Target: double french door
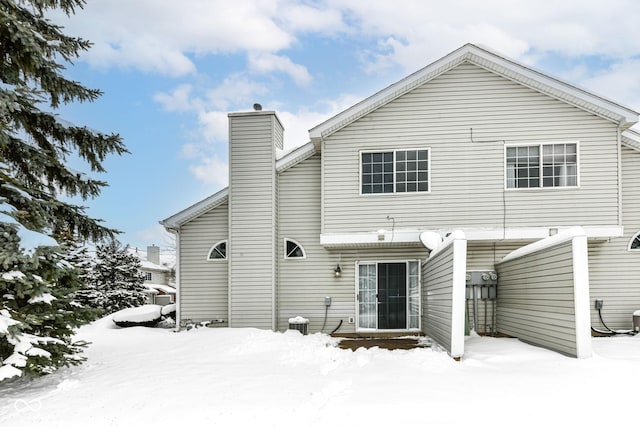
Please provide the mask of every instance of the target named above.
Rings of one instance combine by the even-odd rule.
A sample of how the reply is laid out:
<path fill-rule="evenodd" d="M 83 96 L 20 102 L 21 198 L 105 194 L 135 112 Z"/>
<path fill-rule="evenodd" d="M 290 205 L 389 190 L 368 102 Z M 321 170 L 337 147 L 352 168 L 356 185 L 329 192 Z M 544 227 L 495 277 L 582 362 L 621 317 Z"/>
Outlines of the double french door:
<path fill-rule="evenodd" d="M 358 328 L 369 330 L 403 330 L 419 328 L 420 306 L 419 275 L 419 261 L 400 261 L 396 262 L 361 262 L 358 266 Z"/>

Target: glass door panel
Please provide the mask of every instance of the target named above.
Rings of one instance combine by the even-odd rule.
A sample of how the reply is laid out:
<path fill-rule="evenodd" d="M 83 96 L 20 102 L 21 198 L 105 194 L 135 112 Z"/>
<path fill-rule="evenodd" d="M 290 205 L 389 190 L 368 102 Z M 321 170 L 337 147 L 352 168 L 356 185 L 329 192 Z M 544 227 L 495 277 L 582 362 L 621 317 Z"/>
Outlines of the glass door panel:
<path fill-rule="evenodd" d="M 407 263 L 379 263 L 377 271 L 378 275 L 378 329 L 406 329 L 407 325 L 407 284 L 406 277 Z"/>
<path fill-rule="evenodd" d="M 359 264 L 358 298 L 359 317 L 358 319 L 360 328 L 377 329 L 377 287 L 376 264 L 371 264 Z"/>

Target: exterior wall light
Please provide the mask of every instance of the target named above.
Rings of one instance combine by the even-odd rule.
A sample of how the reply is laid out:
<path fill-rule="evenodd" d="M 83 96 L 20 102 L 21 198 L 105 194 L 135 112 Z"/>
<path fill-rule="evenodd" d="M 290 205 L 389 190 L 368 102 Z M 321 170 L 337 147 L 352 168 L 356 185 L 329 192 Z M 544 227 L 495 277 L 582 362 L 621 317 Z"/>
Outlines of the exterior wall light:
<path fill-rule="evenodd" d="M 342 271 L 340 265 L 341 264 L 337 264 L 333 271 L 334 271 L 334 276 L 337 278 L 341 277 L 341 273 Z"/>

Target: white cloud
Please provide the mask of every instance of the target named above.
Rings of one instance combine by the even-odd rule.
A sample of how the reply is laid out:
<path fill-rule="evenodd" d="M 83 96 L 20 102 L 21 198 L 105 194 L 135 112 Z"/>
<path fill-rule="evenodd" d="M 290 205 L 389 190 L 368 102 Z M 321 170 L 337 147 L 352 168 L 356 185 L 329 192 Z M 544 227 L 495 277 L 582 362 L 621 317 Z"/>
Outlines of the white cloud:
<path fill-rule="evenodd" d="M 228 116 L 226 111 L 203 111 L 198 114 L 198 119 L 201 126 L 201 132 L 205 140 L 209 142 L 227 142 L 228 136 Z"/>
<path fill-rule="evenodd" d="M 155 94 L 153 100 L 159 103 L 168 111 L 186 111 L 191 110 L 194 106 L 191 97 L 192 89 L 192 85 L 188 84 L 182 84 L 169 93 L 164 93 L 160 92 Z"/>
<path fill-rule="evenodd" d="M 219 188 L 224 187 L 228 185 L 228 163 L 216 156 L 203 158 L 199 164 L 190 166 L 189 170 L 198 180 L 204 183 L 213 185 Z"/>
<path fill-rule="evenodd" d="M 195 66 L 188 54 L 200 55 L 241 52 L 276 52 L 290 47 L 295 41 L 298 28 L 294 18 L 306 10 L 310 20 L 312 8 L 301 8 L 293 0 L 261 1 L 191 0 L 187 3 L 171 0 L 93 0 L 69 19 L 60 13 L 52 14 L 55 20 L 62 23 L 69 33 L 91 40 L 96 45 L 83 58 L 93 65 L 99 67 L 130 67 L 172 76 L 184 75 L 195 71 Z M 317 11 L 312 15 L 318 18 L 318 23 L 329 23 L 332 31 L 340 27 L 339 14 L 335 11 Z"/>
<path fill-rule="evenodd" d="M 303 4 L 299 2 L 280 2 L 281 6 L 278 12 L 278 20 L 283 23 L 283 27 L 292 32 L 332 34 L 351 31 L 343 19 L 341 10 L 337 8 L 332 8 L 330 4 L 322 4 L 322 2 L 315 2 L 313 7 L 307 4 Z"/>
<path fill-rule="evenodd" d="M 584 80 L 578 81 L 581 85 L 596 93 L 640 111 L 640 78 L 640 59 L 636 59 L 617 62 L 605 71 L 596 74 L 592 76 L 585 76 Z"/>
<path fill-rule="evenodd" d="M 136 240 L 140 240 L 148 245 L 155 244 L 158 246 L 165 246 L 167 242 L 172 242 L 174 239 L 172 235 L 166 231 L 162 225 L 158 224 L 155 224 L 145 229 L 135 232 Z M 146 249 L 141 247 L 140 249 Z"/>
<path fill-rule="evenodd" d="M 246 76 L 242 74 L 233 74 L 224 78 L 223 82 L 213 89 L 206 91 L 206 108 L 213 108 L 221 110 L 227 110 L 239 105 L 245 105 L 248 109 L 254 102 L 256 97 L 266 94 L 269 90 L 265 85 L 251 80 Z"/>
<path fill-rule="evenodd" d="M 283 72 L 288 75 L 299 85 L 303 86 L 309 84 L 312 79 L 306 67 L 292 62 L 288 57 L 280 56 L 268 53 L 254 53 L 249 55 L 249 66 L 252 71 L 266 74 L 275 71 Z"/>
<path fill-rule="evenodd" d="M 574 0 L 548 2 L 542 7 L 538 1 L 517 1 L 487 0 L 480 2 L 473 0 L 450 0 L 446 2 L 417 2 L 409 0 L 396 0 L 392 2 L 364 2 L 356 0 L 330 0 L 333 7 L 340 8 L 358 34 L 379 39 L 379 50 L 364 56 L 371 62 L 366 65 L 369 70 L 375 70 L 399 63 L 407 72 L 415 70 L 468 42 L 486 45 L 492 49 L 513 58 L 530 62 L 532 52 L 555 52 L 566 56 L 593 55 L 624 57 L 640 51 L 640 33 L 636 20 L 640 12 L 640 4 L 633 0 L 621 0 L 614 2 L 605 2 Z"/>
<path fill-rule="evenodd" d="M 334 100 L 327 100 L 317 103 L 314 110 L 304 107 L 296 111 L 279 110 L 277 113 L 282 122 L 284 129 L 284 149 L 288 150 L 304 144 L 309 141 L 309 130 L 361 100 L 359 97 L 347 94 L 343 94 Z"/>

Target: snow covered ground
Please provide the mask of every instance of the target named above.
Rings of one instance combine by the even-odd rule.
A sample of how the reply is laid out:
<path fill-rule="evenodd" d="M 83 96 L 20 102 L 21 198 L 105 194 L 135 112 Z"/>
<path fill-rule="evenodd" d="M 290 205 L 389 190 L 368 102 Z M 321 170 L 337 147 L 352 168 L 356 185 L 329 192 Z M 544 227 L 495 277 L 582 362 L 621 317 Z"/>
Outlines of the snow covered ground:
<path fill-rule="evenodd" d="M 470 336 L 466 342 L 466 354 L 461 362 L 455 362 L 438 348 L 389 351 L 376 348 L 353 352 L 335 347 L 335 340 L 323 334 L 304 336 L 295 331 L 280 333 L 251 329 L 220 329 L 200 328 L 178 333 L 165 329 L 136 328 L 116 329 L 109 317 L 80 329 L 79 337 L 94 342 L 86 351 L 88 361 L 83 365 L 64 369 L 43 378 L 0 386 L 0 426 L 316 426 L 550 426 L 562 424 L 576 426 L 636 426 L 640 417 L 640 337 L 593 338 L 595 357 L 583 360 L 573 359 L 511 339 Z"/>

